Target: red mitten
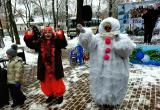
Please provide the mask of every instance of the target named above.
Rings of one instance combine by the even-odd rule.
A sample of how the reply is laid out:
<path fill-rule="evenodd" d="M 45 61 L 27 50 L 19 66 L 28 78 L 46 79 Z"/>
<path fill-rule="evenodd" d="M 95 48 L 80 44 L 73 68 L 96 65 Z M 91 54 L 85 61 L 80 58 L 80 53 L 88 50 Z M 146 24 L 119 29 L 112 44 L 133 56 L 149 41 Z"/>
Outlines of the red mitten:
<path fill-rule="evenodd" d="M 55 32 L 52 33 L 54 34 L 52 35 L 57 36 L 57 33 Z"/>
<path fill-rule="evenodd" d="M 58 30 L 56 33 L 57 37 L 61 39 L 64 39 L 64 31 L 62 30 Z"/>
<path fill-rule="evenodd" d="M 26 31 L 24 34 L 24 39 L 29 39 L 33 37 L 34 33 L 31 31 Z"/>

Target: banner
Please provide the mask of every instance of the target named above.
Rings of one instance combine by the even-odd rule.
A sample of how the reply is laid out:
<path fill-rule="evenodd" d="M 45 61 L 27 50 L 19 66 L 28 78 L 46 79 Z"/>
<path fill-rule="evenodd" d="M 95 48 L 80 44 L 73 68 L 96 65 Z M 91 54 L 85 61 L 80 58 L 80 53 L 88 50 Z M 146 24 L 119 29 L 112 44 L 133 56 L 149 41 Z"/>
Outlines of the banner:
<path fill-rule="evenodd" d="M 121 4 L 118 6 L 118 18 L 120 22 L 121 28 L 120 27 L 121 32 L 127 32 L 129 34 L 137 35 L 142 36 L 144 33 L 144 19 L 143 21 L 142 16 L 144 12 L 148 7 L 149 5 L 154 4 L 158 6 L 159 4 L 159 2 L 157 1 L 147 1 L 145 2 L 136 2 Z M 160 34 L 160 23 L 159 25 L 160 21 L 160 17 L 156 24 L 153 34 Z"/>

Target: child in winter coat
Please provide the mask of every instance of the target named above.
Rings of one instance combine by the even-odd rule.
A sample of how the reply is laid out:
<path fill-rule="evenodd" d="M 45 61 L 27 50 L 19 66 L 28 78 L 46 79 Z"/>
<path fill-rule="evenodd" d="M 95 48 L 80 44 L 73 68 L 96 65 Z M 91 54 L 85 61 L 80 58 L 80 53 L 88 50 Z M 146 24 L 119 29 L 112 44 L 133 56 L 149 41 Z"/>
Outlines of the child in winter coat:
<path fill-rule="evenodd" d="M 21 86 L 22 78 L 24 71 L 23 62 L 22 58 L 18 57 L 17 55 L 17 51 L 15 49 L 11 48 L 6 51 L 7 56 L 9 59 L 9 61 L 7 67 L 7 77 L 9 90 L 11 97 L 13 101 L 13 105 L 12 103 L 11 107 L 15 107 L 21 105 L 23 105 L 26 99 L 26 97 L 21 90 Z"/>
<path fill-rule="evenodd" d="M 80 31 L 79 40 L 80 44 L 86 49 L 87 49 L 90 54 L 90 73 L 89 78 L 91 83 L 90 86 L 90 91 L 93 98 L 95 102 L 99 105 L 107 105 L 107 107 L 120 105 L 123 100 L 124 97 L 127 89 L 129 74 L 129 65 L 128 61 L 130 53 L 131 53 L 132 49 L 134 49 L 136 45 L 132 42 L 128 36 L 120 33 L 120 24 L 118 20 L 112 17 L 110 17 L 105 19 L 100 23 L 99 28 L 99 33 L 95 35 L 94 36 L 91 30 L 92 29 L 83 28 L 82 25 L 78 24 L 77 27 Z"/>

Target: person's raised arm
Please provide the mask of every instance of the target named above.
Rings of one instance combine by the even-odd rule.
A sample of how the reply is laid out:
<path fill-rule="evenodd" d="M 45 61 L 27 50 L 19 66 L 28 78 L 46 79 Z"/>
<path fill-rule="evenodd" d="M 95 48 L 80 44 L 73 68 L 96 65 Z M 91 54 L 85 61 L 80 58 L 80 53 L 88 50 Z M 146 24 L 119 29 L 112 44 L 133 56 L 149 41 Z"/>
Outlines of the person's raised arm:
<path fill-rule="evenodd" d="M 35 40 L 34 36 L 35 38 L 35 33 L 33 32 L 31 28 L 29 28 L 24 34 L 24 40 L 27 46 L 28 47 L 32 49 L 38 49 L 39 47 L 39 43 L 38 43 L 40 38 Z"/>

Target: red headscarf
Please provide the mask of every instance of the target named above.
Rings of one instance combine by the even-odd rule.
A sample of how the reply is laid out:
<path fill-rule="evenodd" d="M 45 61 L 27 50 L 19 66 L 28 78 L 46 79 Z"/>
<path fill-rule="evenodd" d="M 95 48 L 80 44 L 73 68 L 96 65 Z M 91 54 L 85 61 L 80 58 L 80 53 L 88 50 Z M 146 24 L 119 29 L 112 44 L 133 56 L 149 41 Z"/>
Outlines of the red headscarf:
<path fill-rule="evenodd" d="M 44 34 L 46 32 L 53 32 L 53 31 L 52 27 L 48 26 L 47 26 L 46 27 L 45 26 L 43 30 Z"/>

